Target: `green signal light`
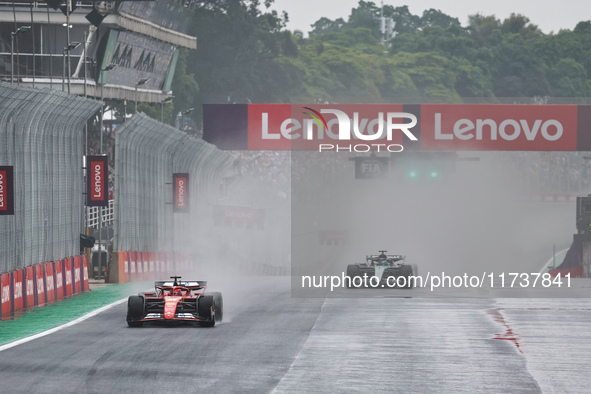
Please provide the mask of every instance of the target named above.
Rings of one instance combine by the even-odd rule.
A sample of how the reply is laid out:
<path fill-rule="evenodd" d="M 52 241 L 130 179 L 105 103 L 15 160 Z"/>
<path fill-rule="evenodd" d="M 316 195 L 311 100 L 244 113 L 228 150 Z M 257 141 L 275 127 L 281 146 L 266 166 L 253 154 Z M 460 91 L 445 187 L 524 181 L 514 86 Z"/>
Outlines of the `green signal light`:
<path fill-rule="evenodd" d="M 438 173 L 437 171 L 432 171 L 430 174 L 431 178 L 437 178 L 439 174 Z"/>
<path fill-rule="evenodd" d="M 416 178 L 417 176 L 417 172 L 415 171 L 410 171 L 409 174 L 408 174 L 410 178 Z"/>

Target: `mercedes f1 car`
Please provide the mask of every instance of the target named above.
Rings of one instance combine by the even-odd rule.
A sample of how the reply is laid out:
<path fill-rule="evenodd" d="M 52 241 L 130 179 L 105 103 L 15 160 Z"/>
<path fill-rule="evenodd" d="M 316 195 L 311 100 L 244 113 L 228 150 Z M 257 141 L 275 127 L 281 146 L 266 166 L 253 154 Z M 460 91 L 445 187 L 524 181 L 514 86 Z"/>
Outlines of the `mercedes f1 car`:
<path fill-rule="evenodd" d="M 217 322 L 221 322 L 223 317 L 223 300 L 220 292 L 205 293 L 207 281 L 180 281 L 181 277 L 173 276 L 171 281 L 155 281 L 155 292 L 141 293 L 128 297 L 127 322 L 130 327 L 140 327 L 146 322 L 196 322 L 203 326 L 212 327 Z"/>
<path fill-rule="evenodd" d="M 365 263 L 351 264 L 347 266 L 347 276 L 351 279 L 348 285 L 349 288 L 354 287 L 361 287 L 356 284 L 367 283 L 361 279 L 366 275 L 370 279 L 377 276 L 377 283 L 374 278 L 375 287 L 397 287 L 397 284 L 401 284 L 405 288 L 412 288 L 413 284 L 409 277 L 417 274 L 417 270 L 416 265 L 407 264 L 405 261 L 406 256 L 402 255 L 387 255 L 385 251 L 379 251 L 380 255 L 367 255 Z M 404 279 L 397 280 L 400 277 L 404 277 Z"/>

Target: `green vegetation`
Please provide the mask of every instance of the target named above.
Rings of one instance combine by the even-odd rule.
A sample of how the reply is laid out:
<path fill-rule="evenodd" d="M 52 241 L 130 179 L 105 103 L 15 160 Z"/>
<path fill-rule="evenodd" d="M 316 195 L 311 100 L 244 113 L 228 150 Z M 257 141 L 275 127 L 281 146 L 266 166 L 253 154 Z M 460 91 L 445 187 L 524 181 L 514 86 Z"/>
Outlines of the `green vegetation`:
<path fill-rule="evenodd" d="M 192 34 L 198 37 L 198 50 L 184 52 L 175 79 L 174 95 L 183 95 L 183 100 L 175 100 L 175 113 L 193 105 L 196 109 L 194 117 L 199 118 L 202 103 L 311 102 L 387 102 L 397 98 L 437 98 L 458 102 L 465 97 L 487 97 L 493 100 L 499 97 L 586 97 L 591 95 L 591 21 L 580 22 L 574 29 L 545 34 L 525 16 L 514 14 L 502 21 L 493 16 L 471 15 L 466 27 L 458 19 L 433 9 L 425 11 L 422 16 L 410 14 L 407 6 L 398 7 L 384 6 L 384 15 L 396 20 L 395 35 L 388 48 L 379 44 L 379 8 L 374 2 L 360 1 L 347 20 L 322 18 L 311 26 L 309 38 L 303 38 L 302 32 L 284 30 L 289 17 L 267 9 L 273 0 L 260 1 L 254 0 L 211 0 L 202 2 L 196 13 Z"/>

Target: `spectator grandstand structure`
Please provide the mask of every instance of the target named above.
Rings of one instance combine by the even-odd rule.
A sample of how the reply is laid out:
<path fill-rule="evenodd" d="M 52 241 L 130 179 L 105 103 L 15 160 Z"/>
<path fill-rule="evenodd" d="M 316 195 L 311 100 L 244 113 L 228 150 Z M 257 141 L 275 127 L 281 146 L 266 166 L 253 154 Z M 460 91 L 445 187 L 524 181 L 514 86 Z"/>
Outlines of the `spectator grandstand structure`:
<path fill-rule="evenodd" d="M 39 2 L 18 0 L 0 4 L 0 78 L 29 86 L 50 88 L 68 91 L 74 94 L 100 98 L 102 83 L 104 98 L 156 103 L 169 96 L 180 48 L 196 48 L 196 38 L 187 34 L 191 12 L 196 1 L 107 1 L 103 2 L 50 0 Z M 118 65 L 110 70 L 105 70 L 110 63 Z"/>

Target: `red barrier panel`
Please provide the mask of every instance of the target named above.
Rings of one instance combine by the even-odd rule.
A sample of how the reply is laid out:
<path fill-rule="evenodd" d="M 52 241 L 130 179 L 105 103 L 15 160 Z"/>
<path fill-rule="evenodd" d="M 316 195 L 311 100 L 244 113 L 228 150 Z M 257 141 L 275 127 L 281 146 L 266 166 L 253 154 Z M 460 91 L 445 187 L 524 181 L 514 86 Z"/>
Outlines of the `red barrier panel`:
<path fill-rule="evenodd" d="M 584 276 L 584 272 L 583 265 L 580 265 L 572 268 L 562 269 L 558 269 L 550 270 L 549 272 L 552 277 L 556 277 L 560 274 L 561 277 L 565 277 L 568 274 L 570 274 L 570 278 L 583 278 Z"/>
<path fill-rule="evenodd" d="M 32 267 L 25 267 L 25 286 L 26 294 L 25 298 L 26 304 L 25 306 L 27 309 L 35 306 L 34 282 L 35 281 L 34 268 Z"/>
<path fill-rule="evenodd" d="M 14 303 L 13 301 L 14 312 L 19 311 L 24 309 L 23 291 L 24 287 L 24 272 L 22 269 L 13 272 L 13 281 L 12 285 L 13 291 L 13 297 Z"/>
<path fill-rule="evenodd" d="M 142 252 L 143 268 L 144 276 L 144 280 L 148 280 L 151 279 L 149 267 L 149 263 L 148 254 L 147 252 Z"/>
<path fill-rule="evenodd" d="M 63 259 L 64 263 L 63 268 L 64 282 L 64 297 L 68 297 L 72 296 L 73 291 L 72 270 L 72 260 L 69 258 Z"/>
<path fill-rule="evenodd" d="M 55 281 L 54 268 L 53 270 L 54 263 L 50 262 L 44 264 L 45 266 L 46 289 L 46 299 L 47 303 L 55 302 Z"/>
<path fill-rule="evenodd" d="M 173 265 L 173 260 L 174 256 L 173 253 L 169 252 L 166 257 L 166 275 L 173 275 L 173 270 L 174 272 Z"/>
<path fill-rule="evenodd" d="M 87 256 L 83 254 L 82 259 L 82 271 L 83 275 L 82 290 L 83 292 L 89 290 L 89 280 L 88 267 Z"/>
<path fill-rule="evenodd" d="M 136 266 L 136 252 L 131 251 L 133 252 L 129 252 L 129 259 L 130 271 L 129 269 L 130 275 L 130 281 L 136 281 L 137 279 Z"/>
<path fill-rule="evenodd" d="M 0 282 L 1 302 L 1 306 L 0 308 L 2 317 L 9 316 L 11 312 L 11 306 L 10 301 L 11 297 L 10 286 L 10 273 L 5 273 L 0 276 Z"/>
<path fill-rule="evenodd" d="M 154 278 L 157 279 L 159 278 L 159 253 L 157 252 L 155 252 L 152 254 L 153 258 L 151 256 L 151 261 L 153 261 L 154 265 Z"/>
<path fill-rule="evenodd" d="M 37 305 L 41 306 L 45 304 L 45 286 L 44 279 L 43 264 L 38 264 L 34 266 L 35 268 L 36 287 L 37 297 Z"/>
<path fill-rule="evenodd" d="M 128 252 L 122 251 L 118 251 L 118 269 L 119 283 L 124 283 L 128 282 L 128 276 L 129 272 L 128 268 L 129 262 Z"/>
<path fill-rule="evenodd" d="M 159 260 L 158 271 L 159 277 L 162 277 L 166 270 L 165 259 L 166 261 L 166 256 L 164 252 L 160 252 L 159 254 L 158 252 L 158 262 Z"/>
<path fill-rule="evenodd" d="M 63 264 L 63 260 L 59 260 L 54 263 L 54 269 L 56 281 L 55 285 L 56 291 L 56 300 L 60 300 L 64 298 L 64 287 Z"/>
<path fill-rule="evenodd" d="M 80 256 L 77 256 L 73 257 L 73 261 L 74 283 L 74 294 L 78 294 L 81 293 L 81 283 L 82 279 L 81 272 L 81 263 Z"/>
<path fill-rule="evenodd" d="M 141 252 L 135 252 L 136 256 L 136 263 L 137 275 L 136 280 L 139 281 L 144 281 L 143 266 L 142 256 Z"/>
<path fill-rule="evenodd" d="M 155 253 L 151 252 L 148 253 L 149 264 L 150 280 L 154 280 L 156 275 L 155 274 L 156 270 L 155 269 Z"/>
<path fill-rule="evenodd" d="M 182 255 L 179 253 L 174 253 L 173 259 L 174 265 L 174 270 L 176 276 L 177 272 L 182 275 L 181 273 L 182 267 Z"/>

